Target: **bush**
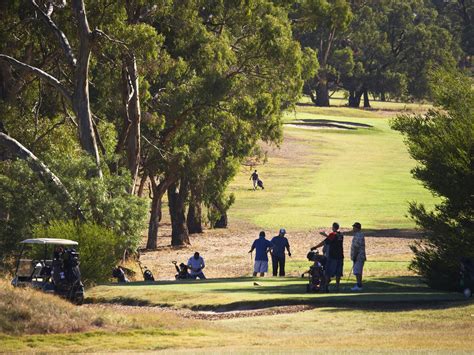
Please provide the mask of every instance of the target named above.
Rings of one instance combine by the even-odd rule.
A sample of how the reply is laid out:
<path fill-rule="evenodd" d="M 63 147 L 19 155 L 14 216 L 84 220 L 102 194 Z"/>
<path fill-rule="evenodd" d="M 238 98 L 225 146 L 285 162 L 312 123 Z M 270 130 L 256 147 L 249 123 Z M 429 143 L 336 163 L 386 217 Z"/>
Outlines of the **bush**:
<path fill-rule="evenodd" d="M 83 211 L 87 221 L 105 227 L 121 237 L 129 250 L 135 251 L 141 241 L 141 234 L 145 226 L 145 219 L 147 215 L 147 204 L 145 199 L 141 199 L 128 193 L 127 189 L 131 183 L 130 174 L 122 171 L 116 175 L 104 168 L 104 179 L 87 178 L 87 173 L 95 166 L 93 161 L 87 156 L 54 156 L 45 154 L 44 160 L 53 172 L 59 177 Z M 32 225 L 47 225 L 52 221 L 67 220 L 74 217 L 67 214 L 60 202 L 52 195 L 38 178 L 23 161 L 8 162 L 0 162 L 0 258 L 11 256 L 18 247 L 18 242 L 24 239 L 32 238 Z"/>
<path fill-rule="evenodd" d="M 115 234 L 110 230 L 100 226 L 91 223 L 75 224 L 71 221 L 57 221 L 46 227 L 38 225 L 34 227 L 33 234 L 35 238 L 60 238 L 73 240 L 79 243 L 78 250 L 80 254 L 80 266 L 82 278 L 84 282 L 89 283 L 103 282 L 110 279 L 112 270 L 120 259 L 125 247 L 125 240 Z"/>
<path fill-rule="evenodd" d="M 423 115 L 411 116 L 407 115 L 399 116 L 392 122 L 392 128 L 401 132 L 405 137 L 410 155 L 420 164 L 412 170 L 412 175 L 435 195 L 441 197 L 441 203 L 437 205 L 433 211 L 427 211 L 422 204 L 411 203 L 409 213 L 416 223 L 427 232 L 425 239 L 412 245 L 412 249 L 415 255 L 411 268 L 424 277 L 430 286 L 443 289 L 456 289 L 459 284 L 459 262 L 462 257 L 474 257 L 474 92 L 469 79 L 459 74 L 435 72 L 432 81 L 435 104 L 442 108 L 431 110 Z"/>

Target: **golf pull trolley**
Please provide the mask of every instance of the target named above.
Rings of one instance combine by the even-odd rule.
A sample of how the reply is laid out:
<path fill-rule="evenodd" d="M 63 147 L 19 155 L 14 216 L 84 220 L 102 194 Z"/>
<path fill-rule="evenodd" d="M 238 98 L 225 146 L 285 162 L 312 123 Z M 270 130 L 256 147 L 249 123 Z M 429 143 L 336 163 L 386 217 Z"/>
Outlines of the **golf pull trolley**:
<path fill-rule="evenodd" d="M 308 260 L 313 262 L 308 271 L 307 271 L 300 276 L 304 277 L 306 273 L 308 276 L 308 283 L 306 286 L 306 292 L 325 292 L 324 285 L 326 285 L 325 267 L 326 261 L 326 257 L 319 254 L 318 250 L 308 252 L 307 257 Z"/>

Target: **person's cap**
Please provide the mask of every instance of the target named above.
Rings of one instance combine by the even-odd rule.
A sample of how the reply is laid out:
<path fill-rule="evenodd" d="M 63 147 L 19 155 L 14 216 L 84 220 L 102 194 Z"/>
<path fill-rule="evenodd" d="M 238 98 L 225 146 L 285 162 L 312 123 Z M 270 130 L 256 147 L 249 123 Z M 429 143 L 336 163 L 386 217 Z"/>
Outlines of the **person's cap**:
<path fill-rule="evenodd" d="M 279 232 L 280 235 L 286 234 L 286 230 L 283 228 L 281 228 Z"/>
<path fill-rule="evenodd" d="M 263 231 L 262 230 L 259 234 L 260 237 L 265 237 L 265 232 Z"/>
<path fill-rule="evenodd" d="M 356 228 L 361 229 L 361 224 L 359 222 L 355 222 L 352 226 Z"/>
<path fill-rule="evenodd" d="M 338 224 L 340 223 L 334 222 L 332 226 L 338 229 L 339 229 L 340 225 Z"/>

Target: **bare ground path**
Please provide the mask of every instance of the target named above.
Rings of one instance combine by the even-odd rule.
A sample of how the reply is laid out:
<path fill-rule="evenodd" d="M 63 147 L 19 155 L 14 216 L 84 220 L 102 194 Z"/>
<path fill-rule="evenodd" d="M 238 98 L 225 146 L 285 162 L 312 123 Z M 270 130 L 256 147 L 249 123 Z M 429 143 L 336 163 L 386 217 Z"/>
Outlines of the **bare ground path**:
<path fill-rule="evenodd" d="M 169 280 L 174 278 L 175 270 L 172 261 L 182 262 L 186 263 L 196 250 L 204 257 L 206 264 L 205 273 L 208 278 L 245 276 L 251 274 L 253 262 L 248 252 L 252 243 L 258 236 L 259 230 L 254 227 L 242 224 L 235 224 L 227 229 L 206 230 L 203 234 L 190 235 L 191 246 L 176 248 L 170 246 L 170 226 L 166 224 L 161 227 L 157 250 L 151 251 L 142 251 L 140 259 L 142 263 L 152 270 L 157 280 Z M 420 233 L 413 230 L 394 230 L 366 231 L 366 243 L 368 260 L 409 261 L 412 255 L 409 246 L 415 239 L 420 237 Z M 287 234 L 292 252 L 292 258 L 287 258 L 287 263 L 297 260 L 306 261 L 306 255 L 310 248 L 322 240 L 318 232 L 324 229 L 293 233 L 290 229 Z M 347 235 L 344 244 L 346 258 L 348 258 L 352 237 Z M 279 231 L 266 231 L 268 240 Z M 287 276 L 298 276 L 299 271 L 293 270 Z M 136 265 L 130 265 L 133 269 L 137 270 Z"/>

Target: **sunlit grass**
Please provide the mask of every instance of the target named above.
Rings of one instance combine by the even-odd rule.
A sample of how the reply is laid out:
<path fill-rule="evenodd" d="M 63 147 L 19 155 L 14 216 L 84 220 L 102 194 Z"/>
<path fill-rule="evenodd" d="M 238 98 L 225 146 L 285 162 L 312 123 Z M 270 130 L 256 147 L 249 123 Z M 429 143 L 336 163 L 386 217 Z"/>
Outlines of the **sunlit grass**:
<path fill-rule="evenodd" d="M 246 221 L 263 228 L 277 228 L 284 226 L 289 229 L 303 231 L 328 225 L 337 219 L 343 226 L 350 226 L 355 220 L 359 220 L 365 228 L 413 228 L 415 223 L 406 217 L 409 201 L 425 202 L 430 207 L 437 200 L 412 177 L 410 171 L 416 164 L 409 156 L 401 136 L 389 128 L 388 118 L 380 116 L 378 112 L 339 108 L 317 108 L 309 106 L 297 107 L 296 116 L 289 113 L 286 121 L 312 119 L 349 122 L 371 126 L 354 130 L 319 129 L 315 130 L 291 127 L 285 127 L 285 138 L 281 152 L 270 152 L 268 162 L 257 168 L 265 186 L 265 191 L 253 191 L 249 179 L 251 169 L 244 167 L 229 188 L 238 198 L 230 211 L 230 217 Z M 328 112 L 327 116 L 323 115 L 324 109 Z"/>

